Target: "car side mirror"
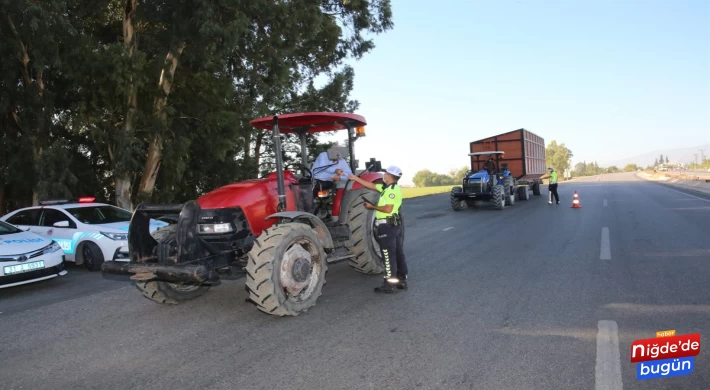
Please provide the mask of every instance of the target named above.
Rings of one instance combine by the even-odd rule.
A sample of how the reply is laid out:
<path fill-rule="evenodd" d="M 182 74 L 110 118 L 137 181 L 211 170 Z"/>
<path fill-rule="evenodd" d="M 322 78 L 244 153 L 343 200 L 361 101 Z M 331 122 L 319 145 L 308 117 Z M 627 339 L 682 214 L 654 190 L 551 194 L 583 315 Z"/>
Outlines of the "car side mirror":
<path fill-rule="evenodd" d="M 70 225 L 68 221 L 61 221 L 53 224 L 54 227 L 69 227 Z"/>

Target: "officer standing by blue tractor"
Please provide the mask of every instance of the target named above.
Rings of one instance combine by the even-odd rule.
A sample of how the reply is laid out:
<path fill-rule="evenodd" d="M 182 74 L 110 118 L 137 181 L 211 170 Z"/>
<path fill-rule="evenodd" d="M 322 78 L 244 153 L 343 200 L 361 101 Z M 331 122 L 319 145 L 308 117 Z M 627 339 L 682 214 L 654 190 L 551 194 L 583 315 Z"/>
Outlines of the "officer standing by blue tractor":
<path fill-rule="evenodd" d="M 400 211 L 403 199 L 398 181 L 402 175 L 401 169 L 395 166 L 390 166 L 385 171 L 384 179 L 385 184 L 377 184 L 363 180 L 351 173 L 348 178 L 357 182 L 369 189 L 380 192 L 380 196 L 377 206 L 367 201 L 364 203 L 367 209 L 376 210 L 375 223 L 377 241 L 380 246 L 385 268 L 385 279 L 383 285 L 373 290 L 379 293 L 393 293 L 400 289 L 407 289 L 407 281 L 408 270 L 403 247 L 402 221 Z"/>

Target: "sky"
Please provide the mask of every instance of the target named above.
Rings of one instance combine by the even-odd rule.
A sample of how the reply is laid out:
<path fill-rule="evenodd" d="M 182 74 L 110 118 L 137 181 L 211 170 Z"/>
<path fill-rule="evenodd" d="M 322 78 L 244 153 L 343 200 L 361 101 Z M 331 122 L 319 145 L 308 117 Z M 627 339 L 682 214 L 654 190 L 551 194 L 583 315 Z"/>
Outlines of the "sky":
<path fill-rule="evenodd" d="M 397 164 L 404 172 L 401 184 L 411 184 L 412 175 L 423 168 L 442 173 L 468 165 L 468 145 L 472 141 L 524 127 L 549 141 L 564 143 L 573 152 L 572 165 L 581 161 L 611 161 L 662 149 L 691 146 L 710 143 L 710 0 L 392 0 L 394 29 L 373 37 L 376 47 L 358 61 L 349 61 L 355 72 L 355 86 L 351 97 L 361 102 L 357 113 L 367 118 L 367 136 L 357 141 L 355 154 L 361 165 L 374 156 L 385 166 Z M 327 139 L 342 139 L 344 133 Z"/>

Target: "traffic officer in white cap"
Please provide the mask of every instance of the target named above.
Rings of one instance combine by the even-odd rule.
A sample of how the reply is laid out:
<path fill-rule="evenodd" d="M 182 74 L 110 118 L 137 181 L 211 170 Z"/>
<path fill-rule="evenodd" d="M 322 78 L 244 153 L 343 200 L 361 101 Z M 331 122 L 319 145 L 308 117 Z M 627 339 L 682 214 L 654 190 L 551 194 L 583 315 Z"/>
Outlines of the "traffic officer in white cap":
<path fill-rule="evenodd" d="M 402 175 L 401 168 L 394 166 L 389 166 L 385 171 L 384 180 L 385 184 L 377 184 L 363 180 L 354 175 L 348 175 L 349 179 L 354 180 L 369 189 L 380 192 L 380 197 L 377 206 L 365 201 L 365 208 L 376 210 L 375 222 L 377 239 L 380 246 L 385 268 L 385 279 L 382 286 L 375 288 L 375 292 L 393 293 L 400 289 L 407 289 L 407 280 L 408 270 L 403 249 L 402 220 L 400 214 L 402 199 L 401 189 L 398 182 Z"/>

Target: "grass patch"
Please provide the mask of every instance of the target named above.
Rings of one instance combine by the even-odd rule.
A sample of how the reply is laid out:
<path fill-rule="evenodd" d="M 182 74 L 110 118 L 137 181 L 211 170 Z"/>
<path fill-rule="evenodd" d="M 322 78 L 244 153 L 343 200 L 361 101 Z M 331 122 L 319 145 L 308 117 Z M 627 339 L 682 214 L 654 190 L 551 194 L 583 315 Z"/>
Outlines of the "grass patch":
<path fill-rule="evenodd" d="M 453 185 L 445 186 L 414 188 L 401 188 L 403 198 L 405 199 L 435 194 L 446 193 L 450 192 Z"/>

